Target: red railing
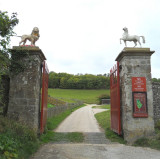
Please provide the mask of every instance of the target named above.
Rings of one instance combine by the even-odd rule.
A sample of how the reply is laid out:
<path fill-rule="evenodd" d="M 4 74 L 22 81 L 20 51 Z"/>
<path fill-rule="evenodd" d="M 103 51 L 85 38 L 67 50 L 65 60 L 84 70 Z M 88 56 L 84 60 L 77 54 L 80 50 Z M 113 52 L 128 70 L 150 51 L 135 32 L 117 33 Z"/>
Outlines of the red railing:
<path fill-rule="evenodd" d="M 112 130 L 120 135 L 121 133 L 121 120 L 120 103 L 120 85 L 119 68 L 119 62 L 116 63 L 118 64 L 114 66 L 110 71 L 110 90 L 111 106 L 111 128 Z"/>
<path fill-rule="evenodd" d="M 42 81 L 42 90 L 41 105 L 41 112 L 40 127 L 40 133 L 42 134 L 44 131 L 46 125 L 47 117 L 47 107 L 48 91 L 48 85 L 49 71 L 46 63 L 44 60 L 43 64 L 43 68 Z"/>

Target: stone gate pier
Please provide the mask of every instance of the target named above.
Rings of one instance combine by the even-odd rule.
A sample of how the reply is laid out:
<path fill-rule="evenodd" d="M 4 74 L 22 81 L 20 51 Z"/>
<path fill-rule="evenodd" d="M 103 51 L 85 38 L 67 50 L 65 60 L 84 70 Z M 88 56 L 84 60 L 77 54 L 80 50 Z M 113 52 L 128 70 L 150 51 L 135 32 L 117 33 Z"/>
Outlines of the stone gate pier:
<path fill-rule="evenodd" d="M 39 130 L 40 105 L 41 97 L 41 90 L 42 66 L 42 62 L 46 59 L 43 53 L 39 48 L 40 47 L 24 47 L 16 46 L 11 50 L 12 52 L 12 58 L 14 63 L 12 63 L 12 68 L 10 82 L 9 102 L 8 113 L 9 117 L 18 120 L 16 121 L 20 121 L 29 126 L 37 131 Z M 20 63 L 19 67 L 21 67 L 24 69 L 18 68 L 17 62 L 19 65 Z M 18 73 L 17 74 L 17 70 L 21 70 Z"/>
<path fill-rule="evenodd" d="M 151 67 L 151 56 L 154 52 L 155 51 L 150 51 L 150 48 L 133 48 L 125 47 L 120 53 L 116 59 L 119 63 L 120 67 L 120 83 L 121 105 L 121 116 L 122 132 L 124 136 L 124 138 L 128 143 L 132 143 L 139 138 L 144 137 L 150 136 L 154 134 L 154 130 L 153 107 L 153 94 L 152 90 Z"/>

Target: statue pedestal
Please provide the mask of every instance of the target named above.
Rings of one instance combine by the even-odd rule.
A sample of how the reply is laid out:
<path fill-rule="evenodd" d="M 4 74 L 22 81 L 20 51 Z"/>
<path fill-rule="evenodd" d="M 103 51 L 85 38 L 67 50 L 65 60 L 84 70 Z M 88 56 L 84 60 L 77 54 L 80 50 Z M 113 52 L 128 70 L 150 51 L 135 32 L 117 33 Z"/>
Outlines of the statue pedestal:
<path fill-rule="evenodd" d="M 15 59 L 14 60 L 11 66 L 12 72 L 11 70 L 10 86 L 9 99 L 8 116 L 29 126 L 37 131 L 39 130 L 40 107 L 41 93 L 41 87 L 42 67 L 42 62 L 46 59 L 44 55 L 41 50 L 37 47 L 21 47 L 17 46 L 19 47 L 13 47 L 12 52 L 12 59 Z M 16 69 L 20 69 L 14 67 L 14 61 L 19 62 L 23 65 L 24 69 L 25 70 L 18 72 L 17 74 Z"/>
<path fill-rule="evenodd" d="M 120 68 L 120 79 L 121 101 L 121 108 L 122 132 L 124 136 L 124 138 L 128 143 L 132 143 L 136 140 L 142 137 L 146 137 L 154 134 L 154 130 L 153 109 L 153 96 L 152 89 L 151 68 L 150 59 L 152 54 L 155 52 L 150 50 L 149 48 L 129 48 L 125 47 L 115 60 L 119 62 Z M 140 80 L 140 84 L 139 82 L 138 80 Z M 139 77 L 141 78 L 136 78 Z M 146 85 L 145 83 L 146 80 Z"/>

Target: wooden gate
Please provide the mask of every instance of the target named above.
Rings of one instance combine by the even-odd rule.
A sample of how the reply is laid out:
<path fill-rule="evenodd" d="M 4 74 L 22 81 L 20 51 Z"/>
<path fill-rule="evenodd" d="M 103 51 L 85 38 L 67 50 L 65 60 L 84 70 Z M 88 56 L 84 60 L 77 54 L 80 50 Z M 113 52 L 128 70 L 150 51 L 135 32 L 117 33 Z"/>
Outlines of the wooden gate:
<path fill-rule="evenodd" d="M 121 133 L 121 121 L 120 104 L 120 85 L 119 68 L 119 62 L 116 63 L 118 64 L 114 66 L 110 71 L 110 89 L 111 105 L 111 128 L 112 130 L 120 135 Z"/>
<path fill-rule="evenodd" d="M 41 112 L 40 127 L 40 133 L 42 134 L 44 131 L 45 125 L 46 127 L 47 115 L 47 107 L 48 91 L 48 85 L 49 71 L 46 63 L 44 60 L 43 64 L 43 68 L 42 79 L 42 90 L 41 105 Z"/>

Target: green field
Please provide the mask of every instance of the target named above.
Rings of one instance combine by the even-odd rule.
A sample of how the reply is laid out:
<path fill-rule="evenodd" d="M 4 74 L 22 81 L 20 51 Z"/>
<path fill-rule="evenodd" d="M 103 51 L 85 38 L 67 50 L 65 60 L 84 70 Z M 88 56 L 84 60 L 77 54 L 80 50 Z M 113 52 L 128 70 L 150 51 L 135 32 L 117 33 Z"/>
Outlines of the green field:
<path fill-rule="evenodd" d="M 82 90 L 78 89 L 48 89 L 48 94 L 53 97 L 58 99 L 62 98 L 66 101 L 69 100 L 67 101 L 74 99 L 82 100 L 84 103 L 93 104 L 97 104 L 98 102 L 98 96 L 102 95 L 103 94 L 108 94 L 108 95 L 110 94 L 110 90 L 105 89 L 97 90 L 86 90 L 80 89 Z"/>

